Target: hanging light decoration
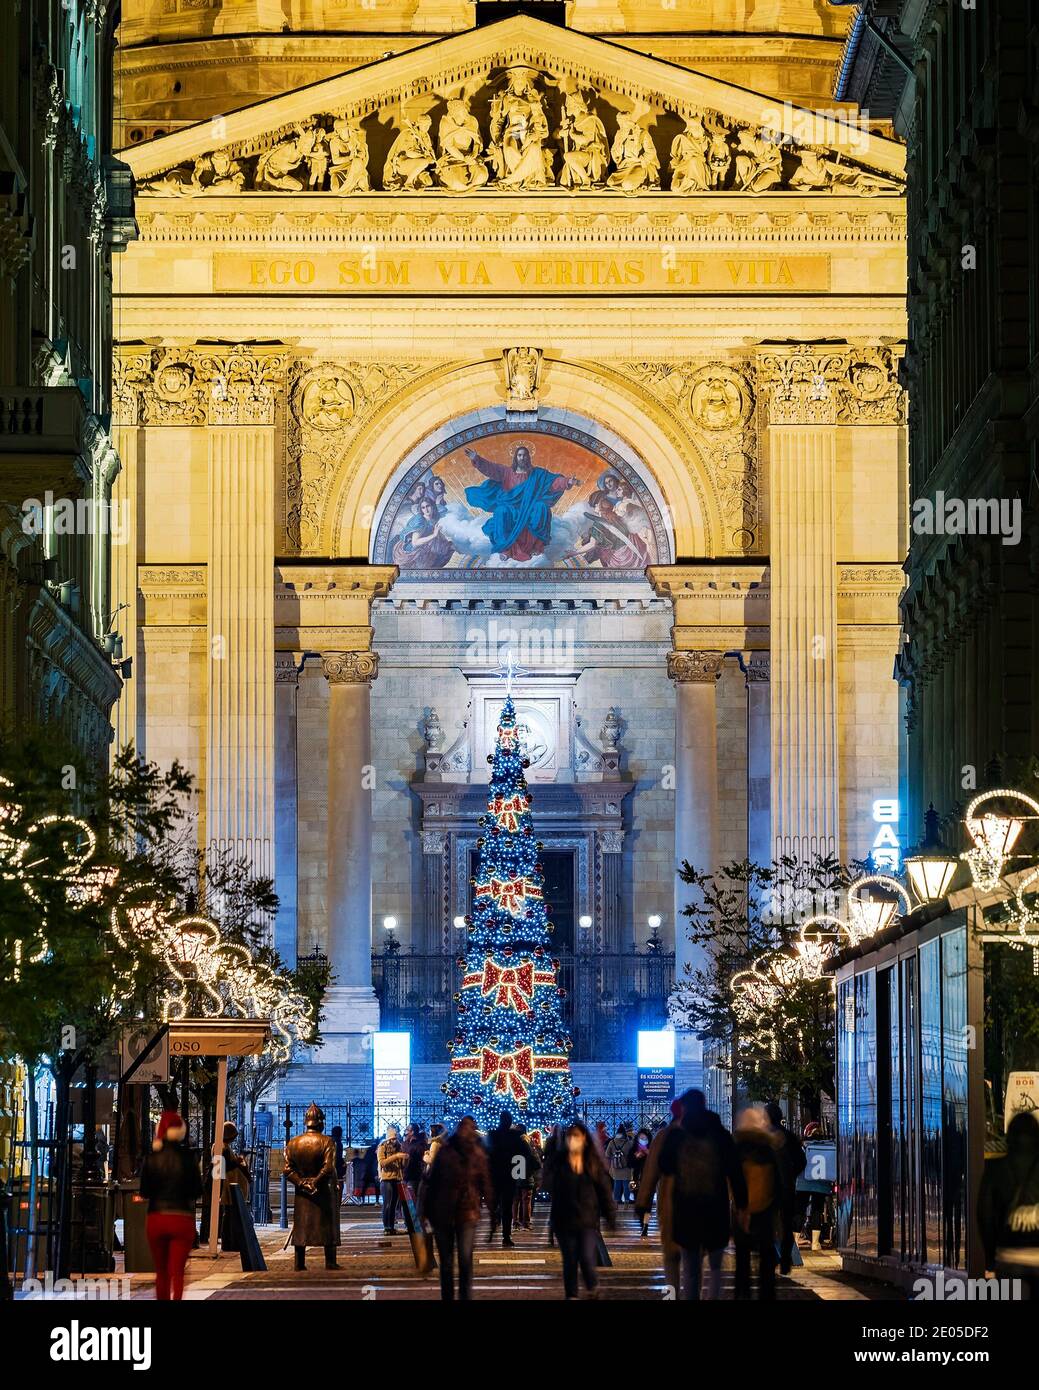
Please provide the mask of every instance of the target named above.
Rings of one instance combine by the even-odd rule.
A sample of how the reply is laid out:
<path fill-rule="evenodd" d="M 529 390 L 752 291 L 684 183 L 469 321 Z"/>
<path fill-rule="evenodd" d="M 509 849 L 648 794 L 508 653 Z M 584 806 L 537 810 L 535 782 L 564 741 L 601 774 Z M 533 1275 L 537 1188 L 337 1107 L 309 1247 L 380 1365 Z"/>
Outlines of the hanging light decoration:
<path fill-rule="evenodd" d="M 1005 865 L 1023 829 L 1023 820 L 1033 818 L 987 811 L 981 812 L 981 807 L 990 801 L 1016 802 L 1027 806 L 1035 816 L 1039 816 L 1039 803 L 1025 794 L 1011 789 L 997 789 L 982 793 L 971 801 L 965 813 L 964 824 L 974 844 L 963 856 L 970 868 L 974 885 L 982 891 L 993 891 L 998 885 Z"/>
<path fill-rule="evenodd" d="M 887 875 L 872 874 L 862 876 L 854 881 L 848 888 L 848 925 L 853 943 L 857 944 L 876 935 L 897 920 L 899 901 L 903 904 L 905 914 L 912 911 L 912 903 L 906 890 L 897 880 Z M 880 889 L 881 893 L 863 893 L 867 889 Z"/>
<path fill-rule="evenodd" d="M 821 979 L 825 965 L 832 954 L 851 939 L 847 924 L 837 916 L 830 914 L 823 914 L 803 922 L 798 939 L 794 943 L 804 978 L 811 980 Z"/>

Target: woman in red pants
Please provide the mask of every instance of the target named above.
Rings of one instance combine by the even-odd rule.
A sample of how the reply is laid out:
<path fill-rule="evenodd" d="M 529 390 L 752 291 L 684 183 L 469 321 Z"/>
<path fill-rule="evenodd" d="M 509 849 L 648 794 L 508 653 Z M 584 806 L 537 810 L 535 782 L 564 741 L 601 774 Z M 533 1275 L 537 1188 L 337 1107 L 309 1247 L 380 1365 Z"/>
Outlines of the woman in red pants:
<path fill-rule="evenodd" d="M 199 1165 L 184 1145 L 187 1129 L 184 1121 L 177 1111 L 164 1111 L 160 1119 L 152 1152 L 145 1159 L 140 1176 L 140 1195 L 148 1200 L 146 1231 L 156 1271 L 156 1300 L 181 1300 L 183 1292 L 184 1269 L 195 1239 L 195 1205 L 203 1189 Z"/>

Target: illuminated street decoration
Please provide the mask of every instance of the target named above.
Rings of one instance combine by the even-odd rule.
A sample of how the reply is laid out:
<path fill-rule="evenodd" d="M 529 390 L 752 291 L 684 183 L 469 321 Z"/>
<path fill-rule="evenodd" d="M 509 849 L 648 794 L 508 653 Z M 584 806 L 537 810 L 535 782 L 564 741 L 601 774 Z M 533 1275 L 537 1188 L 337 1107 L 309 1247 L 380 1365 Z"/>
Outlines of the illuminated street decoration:
<path fill-rule="evenodd" d="M 850 885 L 848 891 L 848 926 L 854 944 L 858 944 L 882 931 L 897 919 L 899 902 L 903 905 L 905 914 L 912 911 L 912 903 L 906 890 L 897 880 L 887 875 L 874 874 L 861 876 Z M 863 893 L 867 888 L 882 889 L 882 895 Z"/>
<path fill-rule="evenodd" d="M 969 865 L 974 886 L 982 891 L 992 891 L 998 886 L 1004 867 L 1023 829 L 1023 819 L 1032 819 L 989 811 L 981 812 L 979 808 L 991 801 L 1008 801 L 1022 803 L 1039 816 L 1039 803 L 1025 794 L 1011 789 L 996 789 L 979 794 L 968 806 L 964 818 L 964 824 L 975 845 L 962 856 Z"/>

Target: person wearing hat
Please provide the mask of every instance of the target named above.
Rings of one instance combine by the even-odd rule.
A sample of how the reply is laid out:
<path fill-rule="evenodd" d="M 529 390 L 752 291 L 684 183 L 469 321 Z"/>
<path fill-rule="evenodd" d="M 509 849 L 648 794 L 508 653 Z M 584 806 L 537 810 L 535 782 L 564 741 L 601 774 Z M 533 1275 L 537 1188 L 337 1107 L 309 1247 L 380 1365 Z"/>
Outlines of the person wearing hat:
<path fill-rule="evenodd" d="M 182 1299 L 185 1266 L 196 1237 L 195 1207 L 202 1190 L 202 1177 L 197 1161 L 184 1144 L 188 1130 L 179 1112 L 168 1110 L 161 1115 L 150 1154 L 145 1158 L 140 1177 L 140 1196 L 148 1201 L 146 1232 L 156 1272 L 156 1300 L 173 1301 Z"/>
<path fill-rule="evenodd" d="M 286 1147 L 284 1169 L 287 1179 L 296 1187 L 290 1243 L 294 1246 L 295 1270 L 306 1269 L 306 1246 L 323 1247 L 326 1269 L 335 1269 L 338 1238 L 334 1193 L 336 1189 L 336 1149 L 334 1139 L 324 1134 L 325 1115 L 320 1107 L 312 1102 L 305 1115 L 305 1132 L 290 1139 Z"/>

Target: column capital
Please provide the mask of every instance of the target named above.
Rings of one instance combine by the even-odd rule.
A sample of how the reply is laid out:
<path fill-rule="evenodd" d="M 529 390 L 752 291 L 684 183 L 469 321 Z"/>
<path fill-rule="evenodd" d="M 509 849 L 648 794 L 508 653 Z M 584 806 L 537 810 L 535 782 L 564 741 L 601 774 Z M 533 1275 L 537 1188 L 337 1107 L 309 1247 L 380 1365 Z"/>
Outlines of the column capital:
<path fill-rule="evenodd" d="M 378 676 L 379 654 L 372 652 L 341 652 L 339 653 L 321 653 L 322 674 L 331 685 L 344 684 L 368 684 Z"/>
<path fill-rule="evenodd" d="M 704 683 L 716 681 L 720 677 L 724 653 L 719 651 L 671 651 L 667 658 L 667 671 L 669 679 L 679 683 L 691 682 Z"/>
<path fill-rule="evenodd" d="M 760 345 L 756 360 L 756 382 L 759 396 L 766 402 L 769 426 L 900 425 L 905 424 L 905 393 L 899 383 L 899 355 L 886 344 L 781 343 Z"/>

